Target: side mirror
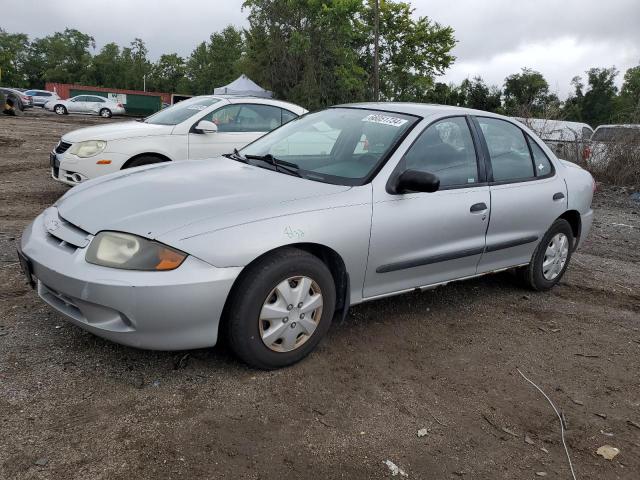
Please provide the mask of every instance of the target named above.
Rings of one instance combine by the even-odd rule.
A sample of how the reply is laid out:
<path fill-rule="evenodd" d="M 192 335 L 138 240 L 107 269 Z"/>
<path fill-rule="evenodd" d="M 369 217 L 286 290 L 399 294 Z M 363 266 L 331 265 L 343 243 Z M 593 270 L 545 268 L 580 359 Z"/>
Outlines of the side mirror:
<path fill-rule="evenodd" d="M 219 130 L 216 124 L 210 121 L 206 120 L 202 120 L 196 125 L 195 129 L 200 132 L 203 133 L 215 133 Z"/>
<path fill-rule="evenodd" d="M 395 181 L 394 192 L 400 194 L 408 192 L 422 192 L 431 193 L 437 191 L 440 185 L 440 181 L 438 177 L 432 173 L 409 169 L 400 174 Z"/>

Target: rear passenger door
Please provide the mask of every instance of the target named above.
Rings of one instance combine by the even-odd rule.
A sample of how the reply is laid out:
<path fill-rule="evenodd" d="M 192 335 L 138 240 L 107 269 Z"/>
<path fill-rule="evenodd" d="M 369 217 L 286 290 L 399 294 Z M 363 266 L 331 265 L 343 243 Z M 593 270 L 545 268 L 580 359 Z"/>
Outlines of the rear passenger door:
<path fill-rule="evenodd" d="M 567 207 L 567 194 L 565 182 L 556 172 L 551 161 L 536 140 L 515 124 L 501 119 L 486 117 L 475 117 L 474 122 L 481 137 L 486 156 L 491 198 L 491 210 L 487 232 L 485 251 L 478 266 L 478 273 L 529 263 L 536 246 L 553 221 L 565 212 Z"/>

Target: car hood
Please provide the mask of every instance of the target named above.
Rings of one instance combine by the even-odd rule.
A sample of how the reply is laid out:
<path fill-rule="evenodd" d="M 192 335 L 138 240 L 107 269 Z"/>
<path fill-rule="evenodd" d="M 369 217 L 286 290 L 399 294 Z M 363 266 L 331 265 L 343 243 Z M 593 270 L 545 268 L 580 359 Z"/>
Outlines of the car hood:
<path fill-rule="evenodd" d="M 104 230 L 123 231 L 154 239 L 179 239 L 209 231 L 296 212 L 311 208 L 326 208 L 334 202 L 327 202 L 326 197 L 346 191 L 351 187 L 316 182 L 219 157 L 214 159 L 187 161 L 155 165 L 126 170 L 86 182 L 70 190 L 56 204 L 61 217 L 92 234 Z"/>
<path fill-rule="evenodd" d="M 75 130 L 64 135 L 61 140 L 70 143 L 74 143 L 89 140 L 102 140 L 107 141 L 111 140 L 154 135 L 163 135 L 170 134 L 175 126 L 168 125 L 157 125 L 133 121 L 128 121 L 90 127 Z"/>

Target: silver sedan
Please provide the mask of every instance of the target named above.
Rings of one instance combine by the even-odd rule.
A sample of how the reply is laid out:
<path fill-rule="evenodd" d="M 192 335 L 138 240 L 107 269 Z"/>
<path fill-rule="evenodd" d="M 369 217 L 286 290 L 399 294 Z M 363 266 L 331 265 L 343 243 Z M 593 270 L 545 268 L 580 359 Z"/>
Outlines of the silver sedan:
<path fill-rule="evenodd" d="M 573 251 L 581 245 L 591 228 L 593 184 L 590 174 L 576 165 L 557 159 L 538 137 L 520 123 L 495 114 L 446 106 L 377 103 L 340 106 L 304 115 L 234 153 L 206 161 L 165 163 L 122 171 L 78 185 L 35 219 L 23 234 L 19 256 L 28 279 L 43 300 L 75 324 L 95 334 L 120 343 L 142 348 L 172 350 L 213 346 L 222 331 L 235 354 L 255 367 L 269 369 L 289 365 L 311 353 L 336 317 L 344 316 L 350 305 L 513 268 L 524 285 L 537 290 L 550 290 L 566 271 Z"/>
<path fill-rule="evenodd" d="M 87 114 L 92 115 L 98 115 L 105 118 L 109 118 L 115 115 L 123 115 L 126 113 L 124 105 L 104 97 L 96 95 L 80 95 L 64 100 L 59 98 L 49 101 L 44 104 L 44 108 L 57 114 L 64 115 L 71 113 Z"/>

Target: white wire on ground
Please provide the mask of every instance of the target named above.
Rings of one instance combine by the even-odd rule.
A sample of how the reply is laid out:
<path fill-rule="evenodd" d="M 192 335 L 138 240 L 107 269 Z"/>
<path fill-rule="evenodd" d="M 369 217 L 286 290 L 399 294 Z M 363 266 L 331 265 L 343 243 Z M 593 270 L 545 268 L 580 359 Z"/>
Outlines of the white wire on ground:
<path fill-rule="evenodd" d="M 517 368 L 518 373 L 528 382 L 532 385 L 545 397 L 548 402 L 552 407 L 558 418 L 560 424 L 562 444 L 563 444 L 569 465 L 573 480 L 577 480 L 577 478 L 573 467 L 568 448 L 565 441 L 564 432 L 564 423 L 562 418 L 560 414 L 555 406 L 551 400 L 541 388 L 528 378 Z"/>

